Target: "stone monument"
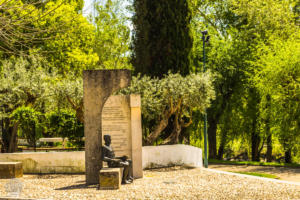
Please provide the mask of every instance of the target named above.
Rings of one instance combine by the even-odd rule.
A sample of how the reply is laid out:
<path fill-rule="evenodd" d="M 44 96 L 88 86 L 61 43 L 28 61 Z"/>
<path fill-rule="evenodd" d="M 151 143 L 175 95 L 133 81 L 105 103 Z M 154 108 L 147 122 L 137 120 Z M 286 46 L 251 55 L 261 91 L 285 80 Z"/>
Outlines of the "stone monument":
<path fill-rule="evenodd" d="M 129 97 L 124 97 L 127 101 L 127 106 L 119 108 L 107 102 L 107 107 L 102 111 L 103 108 L 110 95 L 122 88 L 127 87 L 130 83 L 131 78 L 129 70 L 87 70 L 83 72 L 84 102 L 84 121 L 85 143 L 85 157 L 86 179 L 86 184 L 95 184 L 99 183 L 99 171 L 102 167 L 101 151 L 102 145 L 102 139 L 104 134 L 111 134 L 114 141 L 117 138 L 122 138 L 118 141 L 124 140 L 125 142 L 119 142 L 119 150 L 117 146 L 116 153 L 127 153 L 129 157 L 133 160 L 133 174 L 135 178 L 142 177 L 142 163 L 141 159 L 142 153 L 141 140 L 142 142 L 141 131 L 140 100 L 138 95 L 134 95 Z M 102 128 L 106 131 L 110 132 L 103 132 Z M 124 115 L 124 109 L 127 110 Z M 128 115 L 130 120 L 128 121 Z M 124 150 L 128 152 L 123 152 Z"/>
<path fill-rule="evenodd" d="M 142 167 L 142 138 L 141 115 L 141 100 L 139 95 L 133 95 L 123 96 L 119 95 L 117 96 L 110 96 L 106 102 L 102 111 L 102 131 L 103 135 L 107 134 L 111 135 L 112 139 L 112 146 L 117 157 L 126 155 L 133 161 L 132 165 L 133 169 L 133 178 L 140 178 L 143 176 Z"/>

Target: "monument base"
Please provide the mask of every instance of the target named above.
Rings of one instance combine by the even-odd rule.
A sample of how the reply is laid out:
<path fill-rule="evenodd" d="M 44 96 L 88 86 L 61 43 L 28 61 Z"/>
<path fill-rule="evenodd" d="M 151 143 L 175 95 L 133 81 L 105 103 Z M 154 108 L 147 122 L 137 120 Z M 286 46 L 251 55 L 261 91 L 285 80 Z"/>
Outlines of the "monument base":
<path fill-rule="evenodd" d="M 99 172 L 99 189 L 104 190 L 106 190 L 119 189 L 121 184 L 122 176 L 122 168 L 102 168 Z"/>

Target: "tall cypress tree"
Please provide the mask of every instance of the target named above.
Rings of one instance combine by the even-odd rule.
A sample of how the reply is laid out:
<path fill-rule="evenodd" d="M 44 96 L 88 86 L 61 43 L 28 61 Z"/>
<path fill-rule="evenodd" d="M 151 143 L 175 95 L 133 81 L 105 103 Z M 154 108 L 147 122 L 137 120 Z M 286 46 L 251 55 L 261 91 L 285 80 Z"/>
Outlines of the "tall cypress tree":
<path fill-rule="evenodd" d="M 134 0 L 134 4 L 135 14 L 133 18 L 134 27 L 133 38 L 133 49 L 132 62 L 136 73 L 146 74 L 155 77 L 161 77 L 169 71 L 174 72 L 178 72 L 183 75 L 188 74 L 191 62 L 192 36 L 190 30 L 190 24 L 192 15 L 188 0 Z"/>

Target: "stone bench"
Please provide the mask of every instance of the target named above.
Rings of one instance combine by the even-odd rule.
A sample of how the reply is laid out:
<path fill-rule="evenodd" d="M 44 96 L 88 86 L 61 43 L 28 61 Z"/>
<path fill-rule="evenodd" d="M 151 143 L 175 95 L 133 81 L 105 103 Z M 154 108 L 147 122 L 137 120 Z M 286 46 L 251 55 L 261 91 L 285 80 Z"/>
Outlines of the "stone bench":
<path fill-rule="evenodd" d="M 102 168 L 99 172 L 99 189 L 106 190 L 115 189 L 119 189 L 121 184 L 122 176 L 122 172 L 123 168 Z"/>
<path fill-rule="evenodd" d="M 7 179 L 14 178 L 18 178 L 23 176 L 23 172 L 22 163 L 20 162 L 0 162 L 0 179 Z"/>

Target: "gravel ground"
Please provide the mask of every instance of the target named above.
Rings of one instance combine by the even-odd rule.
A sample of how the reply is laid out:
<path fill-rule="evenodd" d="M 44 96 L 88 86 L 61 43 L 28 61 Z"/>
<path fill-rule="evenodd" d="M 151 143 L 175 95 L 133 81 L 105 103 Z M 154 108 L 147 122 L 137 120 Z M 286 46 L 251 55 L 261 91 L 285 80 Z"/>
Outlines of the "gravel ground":
<path fill-rule="evenodd" d="M 144 179 L 135 180 L 133 184 L 127 185 L 122 185 L 120 190 L 98 190 L 96 184 L 88 187 L 85 184 L 85 175 L 25 175 L 21 180 L 23 183 L 23 190 L 21 196 L 29 198 L 64 199 L 141 199 L 230 199 L 296 199 L 300 199 L 300 185 L 295 185 L 268 181 L 260 179 L 250 178 L 227 174 L 218 173 L 200 169 L 186 169 L 178 167 L 169 168 L 154 170 L 148 170 L 144 171 Z M 4 186 L 9 180 L 2 179 L 0 182 L 0 196 L 5 196 L 6 194 Z"/>

